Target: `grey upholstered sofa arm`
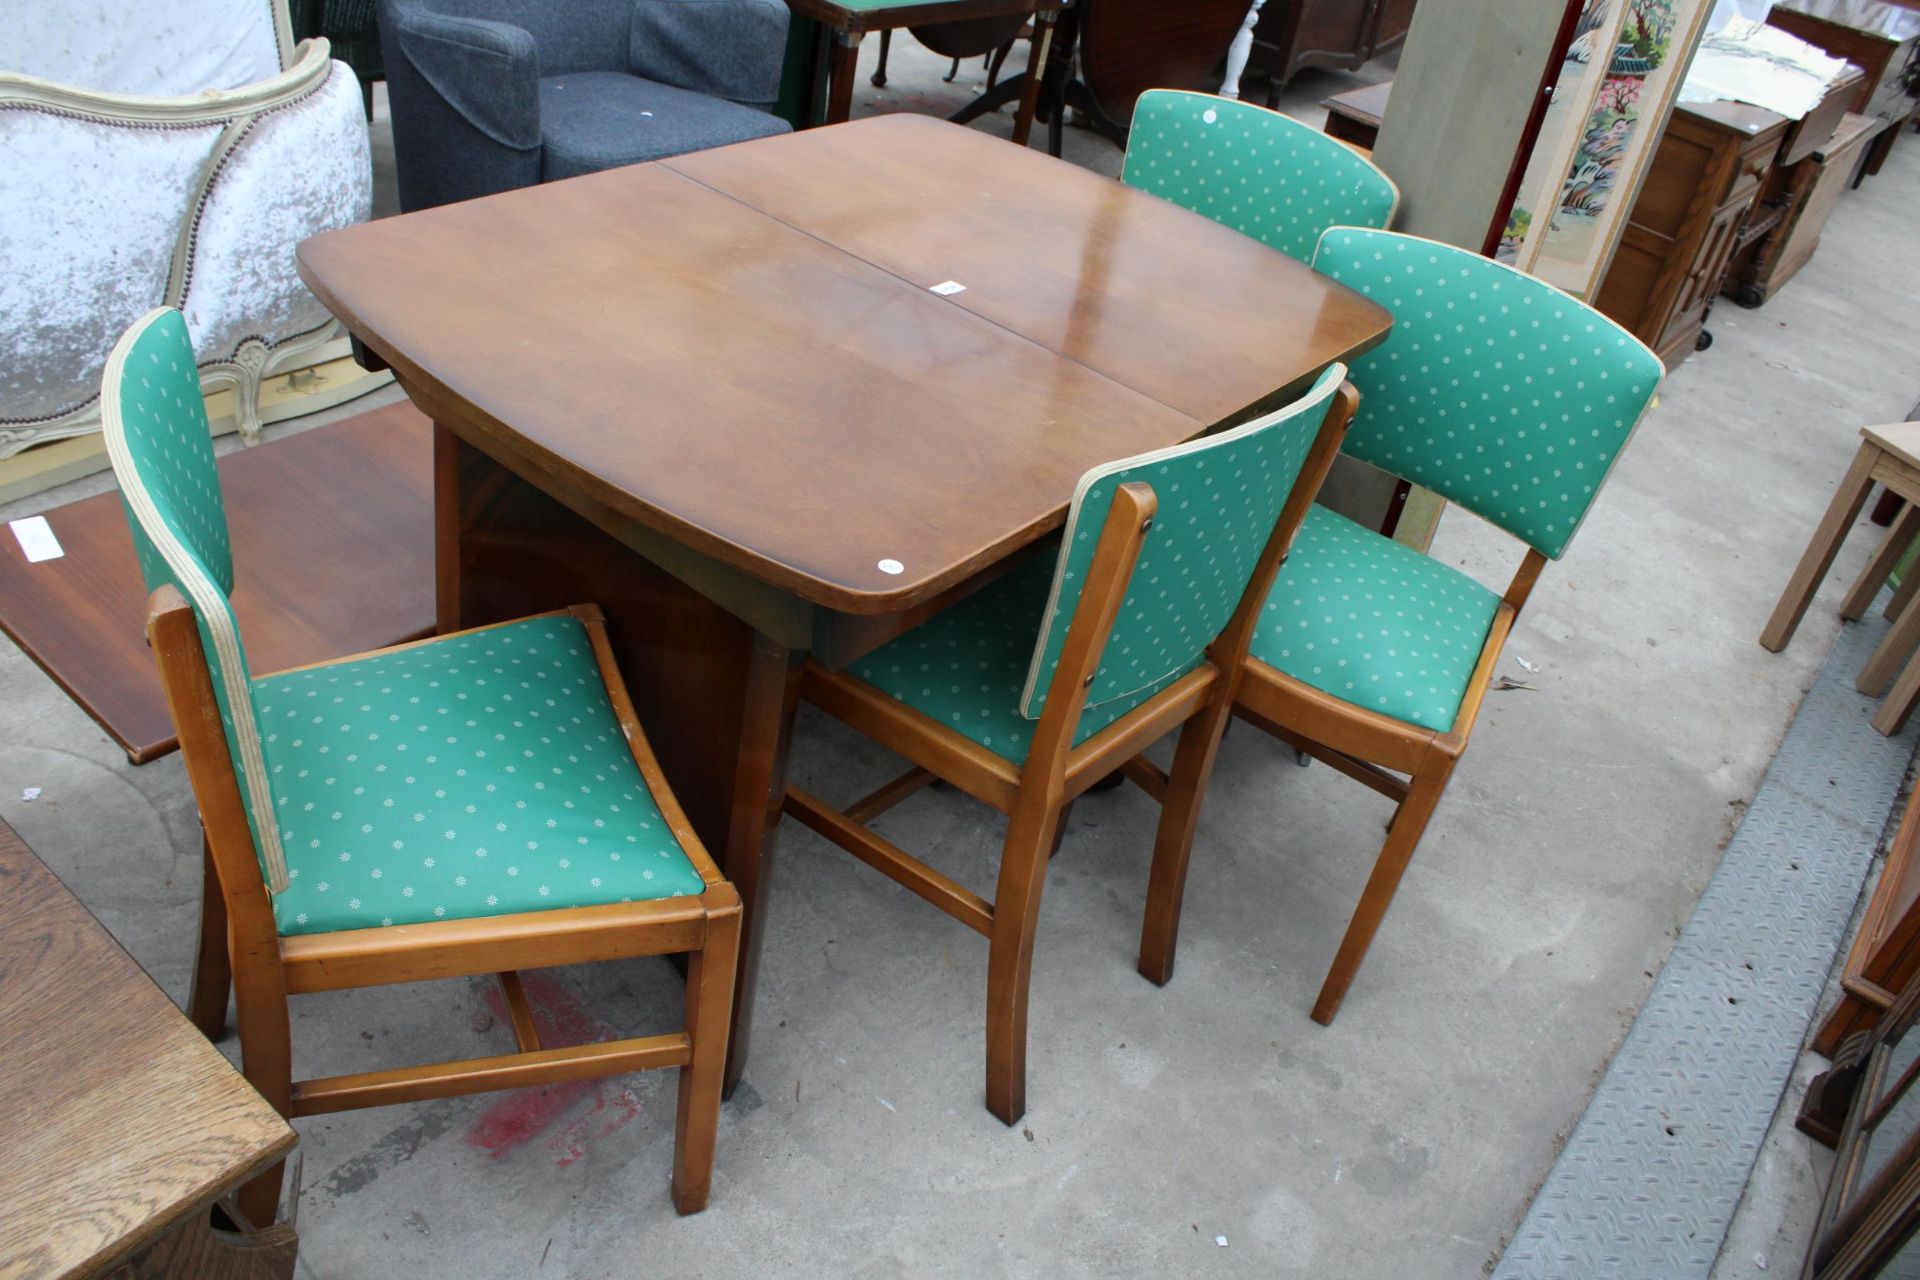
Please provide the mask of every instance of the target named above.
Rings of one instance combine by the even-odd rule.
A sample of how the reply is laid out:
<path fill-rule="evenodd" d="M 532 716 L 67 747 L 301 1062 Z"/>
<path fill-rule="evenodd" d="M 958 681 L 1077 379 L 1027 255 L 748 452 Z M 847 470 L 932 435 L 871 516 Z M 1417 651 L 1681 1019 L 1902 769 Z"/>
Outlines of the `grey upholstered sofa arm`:
<path fill-rule="evenodd" d="M 790 15 L 784 0 L 637 0 L 630 36 L 631 71 L 648 79 L 755 107 L 769 107 L 778 99 Z"/>
<path fill-rule="evenodd" d="M 531 185 L 539 180 L 542 153 L 535 40 L 527 31 L 508 23 L 438 13 L 427 0 L 380 0 L 380 25 L 390 93 L 397 99 L 393 113 L 396 149 L 401 153 L 402 208 L 409 210 Z"/>

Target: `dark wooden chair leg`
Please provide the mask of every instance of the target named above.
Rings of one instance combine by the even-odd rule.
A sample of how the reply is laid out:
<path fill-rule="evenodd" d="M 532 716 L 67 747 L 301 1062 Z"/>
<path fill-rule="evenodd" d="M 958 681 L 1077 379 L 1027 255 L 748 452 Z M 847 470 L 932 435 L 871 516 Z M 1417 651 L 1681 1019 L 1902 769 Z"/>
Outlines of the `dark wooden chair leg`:
<path fill-rule="evenodd" d="M 987 1109 L 1009 1126 L 1017 1122 L 1025 1112 L 1027 1017 L 1033 947 L 1048 856 L 1062 813 L 1050 800 L 1022 798 L 1013 811 L 1003 852 L 994 904 L 988 975 L 986 1042 L 986 1101 Z"/>
<path fill-rule="evenodd" d="M 887 70 L 892 34 L 892 29 L 883 29 L 880 34 L 880 49 L 877 68 L 871 77 L 871 84 L 877 88 L 884 88 L 887 83 Z"/>
<path fill-rule="evenodd" d="M 1157 830 L 1137 970 L 1150 981 L 1162 986 L 1170 979 L 1174 963 L 1187 868 L 1202 801 L 1225 726 L 1231 715 L 1231 703 L 1224 695 L 1187 722 L 1178 740 Z"/>
<path fill-rule="evenodd" d="M 708 1202 L 717 1136 L 718 1116 L 726 1064 L 726 1041 L 731 1012 L 740 937 L 740 913 L 736 910 L 709 916 L 704 947 L 689 956 L 686 989 L 686 1023 L 692 1042 L 692 1059 L 679 1073 L 672 1193 L 677 1212 L 684 1215 L 703 1211 Z"/>
<path fill-rule="evenodd" d="M 231 982 L 225 903 L 210 849 L 203 832 L 203 878 L 198 948 L 193 969 L 187 1013 L 190 1021 L 211 1041 L 218 1041 L 224 1034 Z"/>
<path fill-rule="evenodd" d="M 1398 808 L 1383 847 L 1310 1015 L 1325 1026 L 1333 1021 L 1381 923 L 1401 879 L 1450 778 L 1453 762 L 1444 759 L 1414 776 L 1409 792 Z"/>

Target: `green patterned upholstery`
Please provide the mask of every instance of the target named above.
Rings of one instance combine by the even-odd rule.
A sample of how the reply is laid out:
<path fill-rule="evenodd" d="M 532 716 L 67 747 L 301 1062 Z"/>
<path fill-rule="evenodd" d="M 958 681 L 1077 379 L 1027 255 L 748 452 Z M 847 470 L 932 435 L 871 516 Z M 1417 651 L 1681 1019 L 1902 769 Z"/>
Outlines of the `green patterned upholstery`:
<path fill-rule="evenodd" d="M 1154 89 L 1140 96 L 1128 138 L 1122 180 L 1238 231 L 1300 261 L 1309 261 L 1321 232 L 1332 226 L 1390 226 L 1398 204 L 1398 190 L 1381 170 L 1332 137 L 1276 112 L 1235 100 L 1186 91 Z"/>
<path fill-rule="evenodd" d="M 548 615 L 340 664 L 262 678 L 254 686 L 291 883 L 273 902 L 281 933 L 293 934 L 696 895 L 705 884 L 669 828 L 636 765 L 609 702 L 585 629 L 572 617 Z"/>
<path fill-rule="evenodd" d="M 228 597 L 234 579 L 227 530 L 197 372 L 180 313 L 164 309 L 148 315 L 122 338 L 108 364 L 102 404 L 107 441 L 149 587 L 178 585 L 194 609 L 280 931 L 286 935 L 700 894 L 705 885 L 662 816 L 627 746 L 582 624 L 570 615 L 536 618 L 323 667 L 255 679 L 249 674 Z"/>
<path fill-rule="evenodd" d="M 1075 732 L 1075 743 L 1090 737 L 1202 662 L 1206 648 L 1225 626 L 1244 591 L 1346 371 L 1336 364 L 1296 403 L 1229 432 L 1092 469 L 1078 483 L 1057 559 L 1038 558 L 850 666 L 852 674 L 1017 764 L 1026 759 L 1033 721 L 1039 720 L 1115 490 L 1126 482 L 1146 482 L 1155 489 L 1159 505 Z"/>
<path fill-rule="evenodd" d="M 143 317 L 118 341 L 103 375 L 102 418 L 108 451 L 126 505 L 133 541 L 149 591 L 170 583 L 178 588 L 194 610 L 233 764 L 267 883 L 276 890 L 285 886 L 286 876 L 264 768 L 247 663 L 228 597 L 234 583 L 230 543 L 198 373 L 184 320 L 178 311 L 162 308 Z"/>
<path fill-rule="evenodd" d="M 1250 654 L 1308 685 L 1357 706 L 1441 732 L 1451 728 L 1501 597 L 1462 573 L 1318 505 L 1312 507 L 1259 619 Z"/>
<path fill-rule="evenodd" d="M 1663 366 L 1645 346 L 1603 315 L 1553 287 L 1499 263 L 1451 246 L 1388 232 L 1339 227 L 1322 236 L 1313 264 L 1318 271 L 1378 302 L 1393 314 L 1394 326 L 1386 342 L 1356 360 L 1350 377 L 1363 396 L 1343 451 L 1475 512 L 1552 558 L 1561 556 L 1659 385 Z"/>

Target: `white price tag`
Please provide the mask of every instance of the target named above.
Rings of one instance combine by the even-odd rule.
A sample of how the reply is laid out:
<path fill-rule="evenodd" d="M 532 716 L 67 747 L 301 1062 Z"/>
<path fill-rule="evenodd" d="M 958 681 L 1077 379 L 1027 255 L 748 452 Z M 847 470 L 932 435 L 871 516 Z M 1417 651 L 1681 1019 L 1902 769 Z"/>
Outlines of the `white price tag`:
<path fill-rule="evenodd" d="M 44 515 L 10 521 L 10 525 L 29 563 L 63 557 L 64 552 Z"/>
<path fill-rule="evenodd" d="M 966 286 L 951 280 L 930 286 L 930 291 L 943 296 L 949 296 L 965 291 Z"/>

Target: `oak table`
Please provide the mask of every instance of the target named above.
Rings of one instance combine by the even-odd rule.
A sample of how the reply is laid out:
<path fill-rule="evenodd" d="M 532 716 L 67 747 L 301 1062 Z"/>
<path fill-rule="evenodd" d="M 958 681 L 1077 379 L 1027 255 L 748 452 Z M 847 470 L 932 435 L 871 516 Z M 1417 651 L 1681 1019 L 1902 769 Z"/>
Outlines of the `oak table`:
<path fill-rule="evenodd" d="M 218 464 L 233 543 L 236 585 L 234 603 L 255 672 L 282 670 L 421 637 L 432 630 L 431 427 L 410 404 L 399 403 L 227 455 Z M 177 749 L 174 729 L 144 632 L 147 596 L 119 493 L 110 491 L 44 512 L 64 555 L 30 563 L 15 537 L 0 531 L 0 627 L 139 765 Z"/>
<path fill-rule="evenodd" d="M 1385 338 L 1388 313 L 1299 263 L 1179 207 L 1053 159 L 926 117 L 892 116 L 774 138 L 414 213 L 311 238 L 297 250 L 303 278 L 436 423 L 439 621 L 451 629 L 584 600 L 601 604 L 642 722 L 686 811 L 743 896 L 746 927 L 729 1084 L 743 1065 L 765 907 L 762 890 L 803 656 L 841 666 L 968 593 L 1062 523 L 1077 478 L 1093 464 L 1186 440 L 1282 399 L 1327 366 Z"/>
<path fill-rule="evenodd" d="M 276 1225 L 248 1238 L 213 1232 L 207 1212 L 216 1199 L 284 1155 L 296 1142 L 290 1127 L 183 1015 L 6 824 L 0 821 L 0 1044 L 0 1275 L 12 1280 L 75 1276 L 232 1278 L 292 1276 L 296 1242 L 291 1228 Z"/>

